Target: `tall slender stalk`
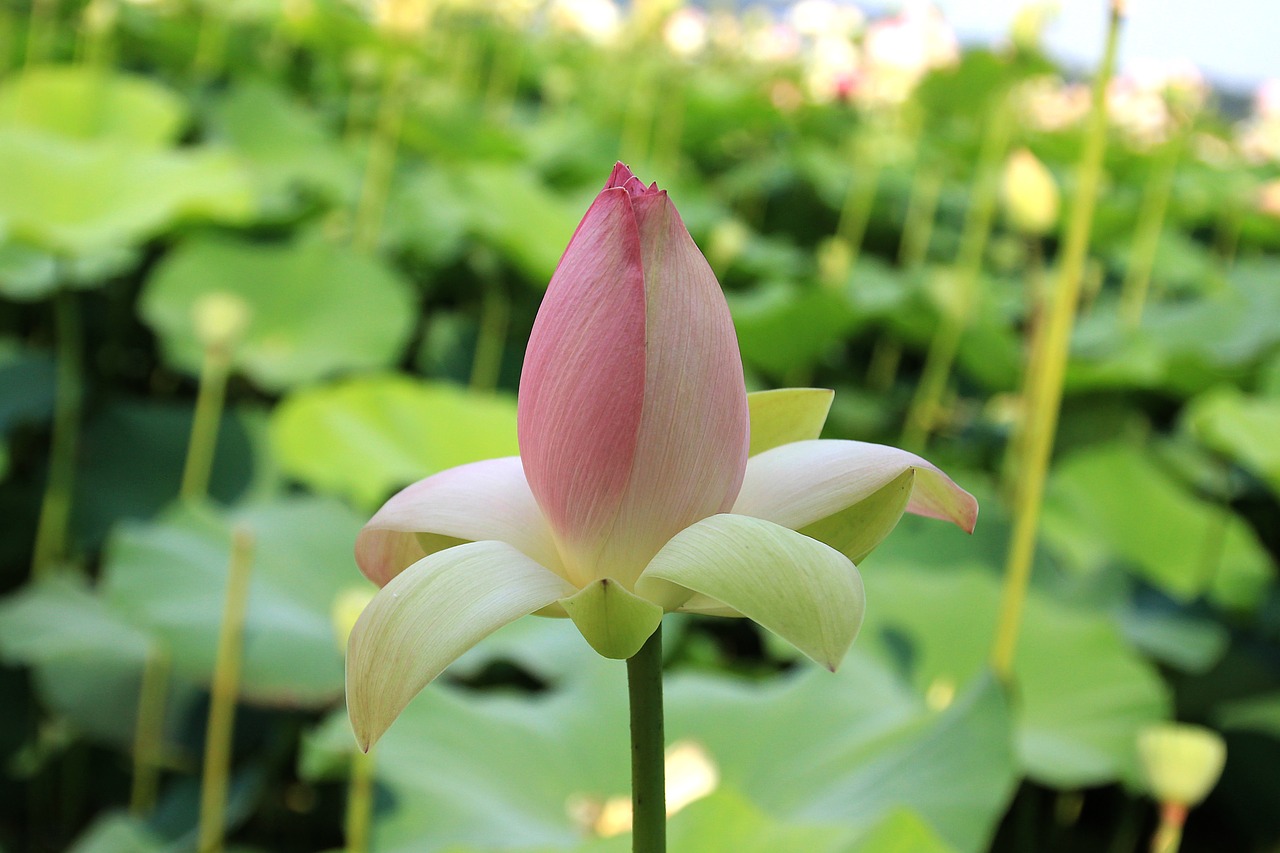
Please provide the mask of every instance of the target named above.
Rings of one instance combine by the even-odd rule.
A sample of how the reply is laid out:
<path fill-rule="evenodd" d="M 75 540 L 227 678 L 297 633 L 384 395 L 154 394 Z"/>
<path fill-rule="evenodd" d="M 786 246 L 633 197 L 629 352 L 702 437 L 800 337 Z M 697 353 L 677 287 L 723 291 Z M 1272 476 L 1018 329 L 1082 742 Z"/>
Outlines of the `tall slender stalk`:
<path fill-rule="evenodd" d="M 842 286 L 856 267 L 878 190 L 883 163 L 878 145 L 863 145 L 864 157 L 860 159 L 860 174 L 855 177 L 852 173 L 836 226 L 835 237 L 846 250 L 839 268 L 832 270 L 829 285 Z"/>
<path fill-rule="evenodd" d="M 82 364 L 83 356 L 82 330 L 77 298 L 72 292 L 60 291 L 53 300 L 56 353 L 56 381 L 49 472 L 36 531 L 32 562 L 32 576 L 38 579 L 46 575 L 52 567 L 67 558 L 66 545 L 73 495 L 76 455 L 78 446 L 83 390 Z"/>
<path fill-rule="evenodd" d="M 1069 343 L 1077 306 L 1104 157 L 1107 132 L 1105 93 L 1114 69 L 1123 14 L 1123 0 L 1112 0 L 1104 55 L 1093 85 L 1092 109 L 1079 168 L 1071 215 L 1067 225 L 1056 286 L 1046 307 L 1043 346 L 1038 361 L 1030 367 L 1032 374 L 1023 451 L 1017 473 L 1012 536 L 1006 564 L 1006 574 L 991 662 L 999 678 L 1010 679 L 1035 548 L 1045 482 L 1059 414 Z"/>
<path fill-rule="evenodd" d="M 144 666 L 141 683 L 133 749 L 133 771 L 130 801 L 130 813 L 137 818 L 145 817 L 155 805 L 163 748 L 164 718 L 171 670 L 169 654 L 162 646 L 153 646 Z"/>
<path fill-rule="evenodd" d="M 936 217 L 937 208 L 944 182 L 943 170 L 935 165 L 919 164 L 913 177 L 899 250 L 898 258 L 900 265 L 907 269 L 915 269 L 922 265 L 926 258 Z"/>
<path fill-rule="evenodd" d="M 374 752 L 372 748 L 368 753 L 357 750 L 353 753 L 350 771 L 348 797 L 345 819 L 346 848 L 347 853 L 368 853 L 373 806 Z"/>
<path fill-rule="evenodd" d="M 510 302 L 499 283 L 491 277 L 486 277 L 483 283 L 483 297 L 476 345 L 470 378 L 470 387 L 480 390 L 491 390 L 497 387 L 501 370 L 505 341 L 510 319 Z"/>
<path fill-rule="evenodd" d="M 1140 323 L 1151 286 L 1151 276 L 1175 180 L 1177 166 L 1183 145 L 1182 130 L 1177 130 L 1155 159 L 1145 187 L 1143 200 L 1137 221 L 1128 269 L 1122 285 L 1120 301 L 1120 312 L 1122 320 L 1131 327 Z"/>
<path fill-rule="evenodd" d="M 405 90 L 411 66 L 408 56 L 401 56 L 393 60 L 387 73 L 380 101 L 377 121 L 370 142 L 365 174 L 355 218 L 354 241 L 357 248 L 366 252 L 372 252 L 377 248 L 384 210 L 394 169 L 405 106 Z"/>
<path fill-rule="evenodd" d="M 55 16 L 57 0 L 32 0 L 28 21 L 24 60 L 24 68 L 30 68 L 43 62 L 48 58 L 49 49 L 55 33 L 56 25 Z"/>
<path fill-rule="evenodd" d="M 939 329 L 931 341 L 920 381 L 908 412 L 902 440 L 903 446 L 912 450 L 922 449 L 935 422 L 937 410 L 947 385 L 960 342 L 977 299 L 983 262 L 994 222 L 998 196 L 1000 169 L 1009 145 L 1013 126 L 1013 115 L 1009 99 L 1001 95 L 991 109 L 981 146 L 972 199 L 966 214 L 954 279 L 955 298 L 942 313 Z"/>
<path fill-rule="evenodd" d="M 631 735 L 633 827 L 633 853 L 664 853 L 666 846 L 666 817 L 661 625 L 635 655 L 627 661 Z"/>
<path fill-rule="evenodd" d="M 201 853 L 219 853 L 223 849 L 232 739 L 237 696 L 239 687 L 244 624 L 250 587 L 254 542 L 253 535 L 248 529 L 238 526 L 233 530 L 226 596 L 219 633 L 218 645 L 212 682 L 202 778 L 197 849 Z"/>
<path fill-rule="evenodd" d="M 200 500 L 206 496 L 211 475 L 225 399 L 226 386 L 230 370 L 230 350 L 227 346 L 209 345 L 205 349 L 197 396 L 179 495 L 185 500 Z"/>
<path fill-rule="evenodd" d="M 223 4 L 212 0 L 205 0 L 201 5 L 196 43 L 191 72 L 194 79 L 198 82 L 207 81 L 217 76 L 223 66 L 229 32 L 229 24 Z"/>

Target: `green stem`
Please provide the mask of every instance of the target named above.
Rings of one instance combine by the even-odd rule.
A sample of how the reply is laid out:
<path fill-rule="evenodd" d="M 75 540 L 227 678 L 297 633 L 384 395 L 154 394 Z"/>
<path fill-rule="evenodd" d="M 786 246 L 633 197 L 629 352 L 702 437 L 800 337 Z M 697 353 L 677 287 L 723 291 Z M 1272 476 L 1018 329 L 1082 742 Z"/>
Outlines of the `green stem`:
<path fill-rule="evenodd" d="M 934 425 L 938 408 L 946 388 L 957 352 L 976 300 L 984 257 L 995 221 L 1001 164 L 1007 151 L 1013 128 L 1013 118 L 1008 97 L 1000 97 L 994 105 L 989 116 L 980 151 L 972 199 L 966 214 L 954 280 L 955 298 L 943 309 L 938 330 L 931 341 L 921 378 L 907 415 L 902 441 L 906 449 L 918 451 L 923 448 Z"/>
<path fill-rule="evenodd" d="M 635 75 L 627 110 L 623 118 L 620 142 L 621 158 L 640 169 L 649 162 L 658 96 L 653 71 L 644 60 L 634 61 Z"/>
<path fill-rule="evenodd" d="M 355 246 L 362 251 L 373 252 L 377 247 L 384 209 L 393 173 L 404 111 L 404 91 L 410 68 L 408 58 L 401 57 L 393 61 L 387 73 L 376 124 L 370 144 L 365 174 L 357 209 L 354 231 Z"/>
<path fill-rule="evenodd" d="M 871 215 L 878 188 L 882 164 L 875 146 L 867 146 L 868 153 L 859 176 L 851 178 L 837 223 L 835 236 L 848 250 L 844 262 L 839 269 L 833 270 L 828 285 L 842 286 L 856 267 Z"/>
<path fill-rule="evenodd" d="M 55 12 L 57 0 L 32 0 L 28 22 L 24 61 L 24 68 L 30 68 L 47 60 L 47 52 L 56 30 Z"/>
<path fill-rule="evenodd" d="M 36 531 L 32 562 L 32 576 L 42 578 L 55 564 L 66 559 L 66 541 L 70 518 L 82 403 L 82 346 L 79 307 L 74 294 L 63 291 L 56 295 L 53 305 L 57 354 L 56 381 L 49 472 Z"/>
<path fill-rule="evenodd" d="M 225 400 L 226 385 L 230 368 L 230 355 L 227 347 L 211 346 L 206 348 L 199 384 L 188 448 L 179 495 L 185 500 L 201 500 L 207 495 Z"/>
<path fill-rule="evenodd" d="M 151 650 L 143 670 L 139 694 L 133 754 L 133 772 L 129 812 L 136 818 L 143 818 L 150 813 L 155 804 L 162 758 L 165 710 L 171 669 L 169 654 L 156 646 Z"/>
<path fill-rule="evenodd" d="M 1123 13 L 1123 0 L 1112 0 L 1105 53 L 1093 86 L 1092 107 L 1077 179 L 1077 188 L 1065 236 L 1057 282 L 1046 307 L 1040 363 L 1033 366 L 1024 441 L 1013 513 L 1013 528 L 1006 566 L 1006 574 L 992 655 L 992 666 L 1001 680 L 1010 680 L 1036 543 L 1043 492 L 1059 413 L 1069 345 L 1085 263 L 1107 139 L 1106 89 L 1114 69 Z"/>
<path fill-rule="evenodd" d="M 1171 803 L 1161 805 L 1160 814 L 1160 822 L 1152 838 L 1151 847 L 1151 853 L 1178 853 L 1187 814 L 1186 807 Z"/>
<path fill-rule="evenodd" d="M 664 853 L 666 846 L 666 819 L 661 630 L 661 625 L 627 663 L 630 710 L 632 775 L 633 832 L 633 853 Z"/>
<path fill-rule="evenodd" d="M 1180 132 L 1165 145 L 1153 164 L 1136 225 L 1129 266 L 1122 286 L 1120 302 L 1120 314 L 1125 323 L 1132 327 L 1140 323 L 1151 283 L 1151 276 L 1176 174 L 1176 169 L 1182 146 Z"/>
<path fill-rule="evenodd" d="M 357 750 L 353 753 L 349 781 L 349 788 L 346 815 L 346 853 L 368 853 L 371 822 L 373 807 L 374 756 L 373 750 L 368 753 Z"/>
<path fill-rule="evenodd" d="M 205 82 L 216 76 L 221 71 L 229 32 L 229 24 L 219 3 L 214 0 L 204 0 L 201 6 L 194 57 L 192 67 L 192 75 L 197 82 Z"/>
<path fill-rule="evenodd" d="M 500 375 L 505 342 L 510 316 L 510 303 L 497 282 L 485 281 L 484 292 L 478 333 L 469 386 L 481 390 L 491 390 L 497 387 Z"/>
<path fill-rule="evenodd" d="M 244 624 L 250 586 L 254 542 L 252 534 L 244 527 L 233 529 L 226 596 L 220 627 L 210 697 L 201 792 L 197 850 L 201 853 L 219 853 L 223 848 L 232 738 L 240 674 Z"/>
<path fill-rule="evenodd" d="M 943 171 L 935 166 L 920 166 L 913 177 L 899 250 L 899 264 L 909 270 L 918 268 L 926 259 L 944 179 Z"/>

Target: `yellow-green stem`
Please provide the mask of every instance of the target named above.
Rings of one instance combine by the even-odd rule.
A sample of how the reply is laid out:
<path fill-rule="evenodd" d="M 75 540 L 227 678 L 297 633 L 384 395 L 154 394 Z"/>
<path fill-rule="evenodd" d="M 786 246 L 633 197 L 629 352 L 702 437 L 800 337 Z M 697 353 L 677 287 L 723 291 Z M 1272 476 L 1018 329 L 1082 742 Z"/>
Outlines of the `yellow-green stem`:
<path fill-rule="evenodd" d="M 367 752 L 357 750 L 353 753 L 350 771 L 347 807 L 346 812 L 346 853 L 368 853 L 372 813 L 373 812 L 374 750 Z"/>
<path fill-rule="evenodd" d="M 871 216 L 883 165 L 877 152 L 879 147 L 871 144 L 865 148 L 869 153 L 859 169 L 851 171 L 851 179 L 841 208 L 834 236 L 848 249 L 843 266 L 833 272 L 831 284 L 842 285 L 857 266 L 862 245 Z"/>
<path fill-rule="evenodd" d="M 638 170 L 648 163 L 651 147 L 658 96 L 653 71 L 641 55 L 633 63 L 635 74 L 627 109 L 623 119 L 620 142 L 621 159 L 635 165 Z"/>
<path fill-rule="evenodd" d="M 917 269 L 926 259 L 944 179 L 943 171 L 935 166 L 919 166 L 913 178 L 899 250 L 899 264 L 907 270 Z"/>
<path fill-rule="evenodd" d="M 1056 285 L 1048 303 L 1044 323 L 1043 357 L 1032 374 L 1023 453 L 1016 471 L 1017 485 L 1013 510 L 1013 524 L 1004 585 L 992 655 L 992 666 L 1001 680 L 1010 680 L 1034 554 L 1044 487 L 1056 429 L 1069 346 L 1087 252 L 1106 145 L 1107 124 L 1105 91 L 1114 69 L 1123 12 L 1122 0 L 1112 0 L 1106 46 L 1100 68 L 1094 81 L 1091 112 L 1078 174 L 1070 219 L 1067 226 Z"/>
<path fill-rule="evenodd" d="M 992 107 L 981 146 L 972 198 L 966 214 L 952 287 L 955 291 L 954 300 L 948 300 L 941 315 L 939 327 L 930 344 L 922 374 L 907 415 L 902 441 L 904 447 L 915 452 L 923 449 L 936 420 L 937 411 L 946 388 L 959 345 L 977 299 L 983 262 L 994 222 L 997 205 L 1000 170 L 1011 138 L 1013 119 L 1009 99 L 1001 96 Z"/>
<path fill-rule="evenodd" d="M 1178 853 L 1187 814 L 1187 807 L 1172 803 L 1166 803 L 1161 806 L 1159 824 L 1152 838 L 1151 847 L 1151 853 Z"/>
<path fill-rule="evenodd" d="M 233 529 L 226 593 L 211 688 L 201 790 L 197 853 L 219 853 L 223 849 L 232 739 L 240 674 L 244 624 L 251 579 L 254 542 L 252 533 L 243 526 Z"/>
<path fill-rule="evenodd" d="M 163 648 L 153 647 L 144 666 L 140 688 L 133 751 L 133 772 L 130 801 L 130 813 L 137 818 L 143 818 L 150 813 L 155 804 L 163 755 L 164 721 L 171 668 L 170 657 Z"/>
<path fill-rule="evenodd" d="M 207 81 L 217 76 L 222 68 L 229 31 L 229 24 L 222 4 L 213 0 L 204 0 L 200 5 L 200 17 L 197 33 L 197 39 L 192 67 L 192 75 L 197 82 Z"/>
<path fill-rule="evenodd" d="M 404 91 L 410 69 L 409 58 L 400 57 L 393 61 L 388 71 L 380 101 L 377 121 L 370 141 L 367 163 L 356 215 L 354 231 L 354 245 L 362 251 L 372 252 L 377 248 L 384 209 L 394 169 L 404 111 Z"/>
<path fill-rule="evenodd" d="M 1041 372 L 1040 364 L 1043 359 L 1044 333 L 1044 259 L 1040 236 L 1026 235 L 1027 247 L 1025 335 L 1023 374 L 1016 412 L 1001 467 L 1000 483 L 1002 496 L 1011 501 L 1014 495 L 1016 465 L 1022 456 L 1023 439 L 1026 431 L 1027 412 L 1033 407 L 1034 377 Z"/>
<path fill-rule="evenodd" d="M 82 334 L 77 297 L 70 292 L 60 291 L 53 300 L 57 361 L 49 472 L 36 531 L 32 562 L 32 577 L 39 578 L 67 557 L 66 543 L 71 512 L 82 403 Z"/>
<path fill-rule="evenodd" d="M 877 340 L 868 366 L 866 380 L 870 389 L 881 392 L 887 391 L 895 381 L 903 350 L 901 342 L 885 335 Z"/>
<path fill-rule="evenodd" d="M 480 320 L 470 380 L 470 387 L 480 390 L 491 390 L 496 388 L 500 374 L 510 314 L 510 302 L 500 286 L 496 281 L 485 281 Z"/>
<path fill-rule="evenodd" d="M 485 99 L 486 109 L 493 120 L 504 123 L 509 120 L 516 98 L 525 51 L 523 38 L 508 38 L 504 43 L 497 45 L 490 61 L 489 76 L 486 88 Z"/>
<path fill-rule="evenodd" d="M 660 625 L 638 652 L 627 661 L 630 714 L 632 773 L 633 853 L 664 853 L 666 846 L 665 754 L 664 733 L 661 629 Z"/>
<path fill-rule="evenodd" d="M 1127 272 L 1122 285 L 1120 304 L 1121 319 L 1133 328 L 1140 323 L 1151 286 L 1151 278 L 1160 238 L 1173 188 L 1181 147 L 1182 137 L 1180 132 L 1168 141 L 1154 162 L 1144 192 L 1144 197 L 1137 221 Z"/>
<path fill-rule="evenodd" d="M 43 62 L 48 58 L 47 51 L 56 29 L 54 18 L 57 0 L 32 0 L 28 23 L 24 62 L 24 68 L 30 68 Z"/>
<path fill-rule="evenodd" d="M 202 367 L 189 442 L 180 489 L 180 496 L 185 500 L 199 500 L 206 496 L 211 475 L 225 399 L 225 392 L 230 366 L 229 350 L 222 346 L 211 346 L 206 348 Z"/>

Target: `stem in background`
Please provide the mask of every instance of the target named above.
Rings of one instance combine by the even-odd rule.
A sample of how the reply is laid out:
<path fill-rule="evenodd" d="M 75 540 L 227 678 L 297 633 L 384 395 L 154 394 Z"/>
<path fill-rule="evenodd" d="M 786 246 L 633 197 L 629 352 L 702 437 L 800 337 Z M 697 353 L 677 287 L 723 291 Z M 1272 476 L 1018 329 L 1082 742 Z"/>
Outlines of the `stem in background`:
<path fill-rule="evenodd" d="M 1178 853 L 1182 836 L 1183 829 L 1187 815 L 1187 810 L 1185 806 L 1172 803 L 1161 804 L 1160 813 L 1160 822 L 1152 838 L 1151 847 L 1151 853 Z"/>
<path fill-rule="evenodd" d="M 486 279 L 483 285 L 484 291 L 477 339 L 469 384 L 471 388 L 479 390 L 492 390 L 497 387 L 501 370 L 505 341 L 510 319 L 510 302 L 497 281 Z"/>
<path fill-rule="evenodd" d="M 484 98 L 486 109 L 494 121 L 504 123 L 509 121 L 519 89 L 520 74 L 525 57 L 526 48 L 523 38 L 514 38 L 497 45 L 490 60 L 489 75 Z"/>
<path fill-rule="evenodd" d="M 185 500 L 200 500 L 206 496 L 211 475 L 225 399 L 225 394 L 230 366 L 230 348 L 219 345 L 206 346 L 199 384 L 187 454 L 180 489 L 180 497 Z"/>
<path fill-rule="evenodd" d="M 1046 307 L 1042 356 L 1028 382 L 1030 391 L 1024 444 L 1018 466 L 1011 541 L 1006 566 L 1006 573 L 991 663 L 997 675 L 1006 682 L 1010 680 L 1035 548 L 1044 488 L 1060 407 L 1070 339 L 1077 306 L 1104 157 L 1107 133 L 1105 94 L 1114 69 L 1123 14 L 1123 0 L 1112 0 L 1105 52 L 1093 85 L 1091 113 L 1084 143 L 1070 219 L 1066 229 L 1057 282 Z"/>
<path fill-rule="evenodd" d="M 201 853 L 219 853 L 223 848 L 232 738 L 240 674 L 244 624 L 250 587 L 254 542 L 252 532 L 239 525 L 233 530 L 228 572 L 227 591 L 219 633 L 217 653 L 212 680 L 202 780 L 197 850 Z"/>
<path fill-rule="evenodd" d="M 931 341 L 921 378 L 907 415 L 902 441 L 906 449 L 917 451 L 922 450 L 936 419 L 936 413 L 947 384 L 960 341 L 967 326 L 976 300 L 983 262 L 995 220 L 1001 165 L 1006 155 L 1013 129 L 1013 116 L 1009 98 L 1000 96 L 994 105 L 989 116 L 980 151 L 972 200 L 967 210 L 955 272 L 955 301 L 943 309 L 939 328 Z"/>
<path fill-rule="evenodd" d="M 37 579 L 43 577 L 57 563 L 66 558 L 66 541 L 70 518 L 83 395 L 81 323 L 76 295 L 61 290 L 54 298 L 55 343 L 57 352 L 56 381 L 49 472 L 36 532 L 32 561 L 32 576 Z"/>
<path fill-rule="evenodd" d="M 944 180 L 944 173 L 938 166 L 918 166 L 912 182 L 899 249 L 898 263 L 907 270 L 917 269 L 926 259 Z"/>
<path fill-rule="evenodd" d="M 659 114 L 654 131 L 653 152 L 653 163 L 657 172 L 665 176 L 668 181 L 673 180 L 678 173 L 686 110 L 686 96 L 685 77 L 678 72 L 667 76 L 663 83 L 664 96 L 659 109 Z"/>
<path fill-rule="evenodd" d="M 631 736 L 633 826 L 633 853 L 666 853 L 666 818 L 661 625 L 635 655 L 627 661 Z"/>
<path fill-rule="evenodd" d="M 374 761 L 374 751 L 367 752 L 357 750 L 353 753 L 350 771 L 348 799 L 345 819 L 346 849 L 347 853 L 368 853 L 373 801 Z"/>
<path fill-rule="evenodd" d="M 1166 144 L 1152 165 L 1152 171 L 1147 181 L 1142 204 L 1136 225 L 1129 266 L 1122 287 L 1120 301 L 1120 314 L 1123 321 L 1132 328 L 1140 323 L 1150 287 L 1151 275 L 1172 192 L 1182 145 L 1183 134 L 1180 129 Z"/>
<path fill-rule="evenodd" d="M 137 818 L 144 818 L 155 806 L 163 748 L 164 720 L 170 676 L 170 659 L 166 650 L 153 646 L 143 669 L 136 723 L 133 756 L 133 772 L 130 802 L 130 814 Z"/>
<path fill-rule="evenodd" d="M 649 162 L 656 110 L 657 95 L 653 71 L 644 60 L 641 53 L 641 58 L 633 60 L 635 74 L 631 88 L 631 95 L 621 128 L 620 147 L 621 159 L 625 162 L 642 165 Z"/>
<path fill-rule="evenodd" d="M 221 14 L 223 4 L 209 0 L 205 0 L 201 5 L 200 18 L 192 67 L 192 76 L 198 82 L 204 82 L 216 76 L 222 69 L 229 31 L 229 21 Z"/>
<path fill-rule="evenodd" d="M 1033 407 L 1034 378 L 1041 370 L 1039 366 L 1043 359 L 1045 287 L 1044 258 L 1041 238 L 1037 235 L 1027 235 L 1027 303 L 1024 335 L 1026 339 L 1024 369 L 1015 418 L 1001 466 L 1000 476 L 1001 494 L 1011 501 L 1015 493 L 1016 465 L 1022 456 L 1028 411 Z"/>
<path fill-rule="evenodd" d="M 32 0 L 28 21 L 24 60 L 24 68 L 30 68 L 43 62 L 47 57 L 47 50 L 55 30 L 54 16 L 57 0 Z"/>
<path fill-rule="evenodd" d="M 841 268 L 833 271 L 831 285 L 842 286 L 856 267 L 876 196 L 883 165 L 876 146 L 867 146 L 868 155 L 860 179 L 851 177 L 838 219 L 835 233 L 836 239 L 847 248 L 847 257 Z"/>
<path fill-rule="evenodd" d="M 393 172 L 404 113 L 404 95 L 410 68 L 409 58 L 402 56 L 393 61 L 387 73 L 381 98 L 377 122 L 371 138 L 365 174 L 357 209 L 354 230 L 354 244 L 360 251 L 373 252 L 377 247 L 383 214 Z"/>

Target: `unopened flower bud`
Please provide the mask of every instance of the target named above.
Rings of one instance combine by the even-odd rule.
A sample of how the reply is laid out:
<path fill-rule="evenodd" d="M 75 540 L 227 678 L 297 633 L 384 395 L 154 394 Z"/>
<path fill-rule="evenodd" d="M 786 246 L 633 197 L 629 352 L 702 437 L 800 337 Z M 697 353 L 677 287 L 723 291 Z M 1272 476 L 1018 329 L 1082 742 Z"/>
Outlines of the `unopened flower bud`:
<path fill-rule="evenodd" d="M 1138 752 L 1142 768 L 1153 797 L 1161 803 L 1189 807 L 1199 804 L 1215 786 L 1223 770 L 1226 754 L 1225 743 L 1218 733 L 1203 727 L 1185 724 L 1162 723 L 1146 727 L 1138 735 Z"/>
<path fill-rule="evenodd" d="M 1001 198 L 1007 219 L 1016 230 L 1031 235 L 1043 235 L 1051 231 L 1057 223 L 1060 202 L 1058 188 L 1051 173 L 1029 150 L 1023 148 L 1013 152 L 1006 163 L 1001 184 Z"/>
<path fill-rule="evenodd" d="M 214 291 L 202 295 L 196 300 L 192 311 L 196 338 L 207 349 L 230 349 L 243 334 L 251 318 L 251 309 L 243 297 L 224 291 Z"/>

